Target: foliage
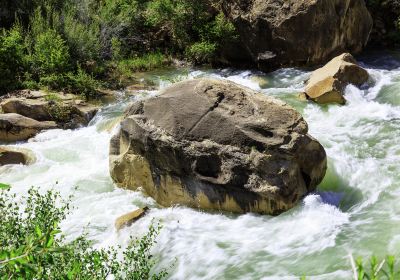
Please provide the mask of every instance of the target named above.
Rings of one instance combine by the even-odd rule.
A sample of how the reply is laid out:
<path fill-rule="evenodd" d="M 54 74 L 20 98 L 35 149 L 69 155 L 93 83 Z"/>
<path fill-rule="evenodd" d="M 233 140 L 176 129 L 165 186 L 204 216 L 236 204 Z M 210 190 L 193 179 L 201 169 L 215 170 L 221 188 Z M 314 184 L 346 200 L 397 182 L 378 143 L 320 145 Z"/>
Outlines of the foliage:
<path fill-rule="evenodd" d="M 395 256 L 387 256 L 387 258 L 383 260 L 379 261 L 376 256 L 372 256 L 369 261 L 369 263 L 364 263 L 363 258 L 357 258 L 355 261 L 351 255 L 350 257 L 354 276 L 354 280 L 394 280 L 400 278 L 400 270 L 395 266 L 397 265 Z"/>
<path fill-rule="evenodd" d="M 219 1 L 171 0 L 34 0 L 5 1 L 4 10 L 15 15 L 2 19 L 0 14 L 0 23 L 3 19 L 10 26 L 9 20 L 13 18 L 14 27 L 2 33 L 0 49 L 0 71 L 5 73 L 0 79 L 0 94 L 24 87 L 37 89 L 43 87 L 91 96 L 95 94 L 95 89 L 98 85 L 97 80 L 111 79 L 111 84 L 121 79 L 118 74 L 129 76 L 132 71 L 144 71 L 167 64 L 171 56 L 185 59 L 198 63 L 206 63 L 213 62 L 226 44 L 236 39 L 234 27 L 225 17 L 218 6 Z"/>
<path fill-rule="evenodd" d="M 111 71 L 109 71 L 110 79 L 114 82 L 117 87 L 122 87 L 130 82 L 134 76 L 134 72 L 145 71 L 149 71 L 154 69 L 163 67 L 168 66 L 171 62 L 171 57 L 164 55 L 159 52 L 149 53 L 139 56 L 134 57 L 127 59 L 122 59 L 116 62 L 112 63 L 111 68 L 110 66 Z"/>
<path fill-rule="evenodd" d="M 10 91 L 18 88 L 21 84 L 25 67 L 24 44 L 21 27 L 18 24 L 8 31 L 4 30 L 0 31 L 0 89 L 0 93 Z"/>
<path fill-rule="evenodd" d="M 67 76 L 68 81 L 67 86 L 68 91 L 72 93 L 79 94 L 87 98 L 94 97 L 96 97 L 97 93 L 97 91 L 101 86 L 102 88 L 102 83 L 97 80 L 91 75 L 86 72 L 80 67 L 78 67 L 78 69 L 76 73 L 68 73 Z"/>
<path fill-rule="evenodd" d="M 70 242 L 66 242 L 59 226 L 61 221 L 65 219 L 70 208 L 68 203 L 60 198 L 59 194 L 52 191 L 40 194 L 38 190 L 33 188 L 29 190 L 27 198 L 22 202 L 5 189 L 0 191 L 0 236 L 0 279 L 105 279 L 112 274 L 115 279 L 132 279 L 136 280 L 149 279 L 164 279 L 168 272 L 164 269 L 157 274 L 151 273 L 156 262 L 150 253 L 151 248 L 160 229 L 160 226 L 151 226 L 147 235 L 140 239 L 132 239 L 129 245 L 122 253 L 122 259 L 118 262 L 118 248 L 98 249 L 93 249 L 92 244 L 84 235 Z"/>
<path fill-rule="evenodd" d="M 52 100 L 47 107 L 47 112 L 51 115 L 52 119 L 56 120 L 58 122 L 67 122 L 71 119 L 72 111 L 72 106 L 64 104 L 61 102 L 56 100 Z"/>
<path fill-rule="evenodd" d="M 146 71 L 161 67 L 169 63 L 169 58 L 165 57 L 162 53 L 149 53 L 141 56 L 135 57 L 128 59 L 122 60 L 118 62 L 118 69 L 122 74 L 131 73 L 137 71 Z"/>
<path fill-rule="evenodd" d="M 38 35 L 34 47 L 32 58 L 32 65 L 34 73 L 40 76 L 63 73 L 69 69 L 70 58 L 68 48 L 65 43 L 65 42 L 57 32 L 53 29 L 49 29 L 43 33 Z"/>
<path fill-rule="evenodd" d="M 189 47 L 188 48 L 186 52 L 187 56 L 191 58 L 194 62 L 199 63 L 203 63 L 208 62 L 212 59 L 214 54 L 216 50 L 216 44 L 214 43 L 210 43 L 206 41 L 195 43 Z"/>

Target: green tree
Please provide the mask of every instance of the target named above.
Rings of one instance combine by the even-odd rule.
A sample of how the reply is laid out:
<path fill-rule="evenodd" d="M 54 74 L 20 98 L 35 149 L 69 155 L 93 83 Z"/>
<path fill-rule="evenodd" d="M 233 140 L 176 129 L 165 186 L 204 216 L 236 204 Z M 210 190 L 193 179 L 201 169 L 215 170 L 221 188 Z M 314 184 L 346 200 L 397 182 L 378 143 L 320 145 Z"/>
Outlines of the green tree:
<path fill-rule="evenodd" d="M 0 94 L 5 93 L 11 90 L 17 89 L 21 84 L 25 67 L 25 53 L 26 49 L 22 34 L 21 26 L 17 25 L 12 28 L 10 31 L 2 30 L 0 36 Z"/>
<path fill-rule="evenodd" d="M 49 29 L 43 33 L 38 35 L 35 42 L 32 58 L 32 66 L 35 73 L 41 76 L 57 73 L 61 73 L 65 72 L 69 69 L 70 65 L 70 61 L 69 50 L 65 42 L 62 38 L 54 29 Z"/>

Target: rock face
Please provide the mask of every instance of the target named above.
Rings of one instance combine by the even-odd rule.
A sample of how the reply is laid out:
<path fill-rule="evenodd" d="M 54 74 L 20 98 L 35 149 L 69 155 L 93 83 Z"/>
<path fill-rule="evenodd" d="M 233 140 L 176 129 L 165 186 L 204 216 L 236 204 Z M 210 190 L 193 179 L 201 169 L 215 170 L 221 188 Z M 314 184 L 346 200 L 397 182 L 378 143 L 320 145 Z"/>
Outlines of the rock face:
<path fill-rule="evenodd" d="M 166 206 L 181 204 L 196 208 L 230 211 L 239 213 L 252 212 L 271 214 L 278 214 L 293 207 L 305 194 L 314 190 L 324 177 L 326 169 L 326 155 L 324 149 L 317 141 L 307 134 L 308 128 L 306 123 L 299 113 L 284 103 L 235 84 L 231 82 L 205 79 L 199 79 L 178 83 L 166 89 L 158 96 L 134 103 L 128 110 L 118 133 L 112 138 L 110 146 L 110 168 L 112 178 L 119 186 L 135 190 L 140 187 L 160 204 Z"/>
<path fill-rule="evenodd" d="M 307 98 L 321 104 L 334 103 L 344 104 L 346 101 L 344 97 L 344 93 L 345 87 L 349 84 L 360 86 L 368 81 L 369 75 L 367 71 L 359 66 L 353 57 L 349 53 L 345 53 L 333 59 L 323 67 L 313 72 L 306 85 L 305 92 Z"/>
<path fill-rule="evenodd" d="M 39 121 L 55 121 L 60 127 L 67 128 L 75 128 L 83 125 L 87 125 L 97 112 L 98 111 L 98 107 L 89 104 L 81 100 L 77 100 L 75 95 L 67 94 L 59 94 L 57 93 L 49 94 L 39 91 L 22 91 L 19 96 L 12 96 L 3 100 L 0 105 L 3 112 L 6 113 L 15 113 Z"/>
<path fill-rule="evenodd" d="M 0 146 L 0 166 L 12 164 L 30 164 L 34 162 L 35 161 L 35 157 L 32 152 L 26 149 L 15 148 L 7 146 Z"/>
<path fill-rule="evenodd" d="M 242 44 L 254 63 L 262 70 L 271 70 L 281 66 L 302 65 L 315 65 L 323 63 L 335 56 L 346 51 L 353 53 L 360 52 L 367 42 L 372 28 L 372 19 L 365 5 L 364 0 L 223 0 L 223 9 L 225 14 L 234 24 L 240 37 Z M 237 57 L 244 57 L 241 50 Z"/>
<path fill-rule="evenodd" d="M 397 36 L 393 36 L 398 32 L 398 20 L 400 16 L 400 0 L 386 0 L 384 1 L 367 1 L 369 9 L 373 18 L 373 29 L 371 33 L 370 39 L 368 44 L 375 47 L 382 47 L 389 48 L 398 47 L 398 40 Z"/>
<path fill-rule="evenodd" d="M 30 118 L 25 117 L 21 115 L 13 113 L 9 113 L 7 114 L 0 114 L 0 141 L 7 142 L 23 141 L 28 139 L 34 136 L 38 133 L 43 130 L 57 128 L 56 123 L 50 121 L 40 122 Z"/>

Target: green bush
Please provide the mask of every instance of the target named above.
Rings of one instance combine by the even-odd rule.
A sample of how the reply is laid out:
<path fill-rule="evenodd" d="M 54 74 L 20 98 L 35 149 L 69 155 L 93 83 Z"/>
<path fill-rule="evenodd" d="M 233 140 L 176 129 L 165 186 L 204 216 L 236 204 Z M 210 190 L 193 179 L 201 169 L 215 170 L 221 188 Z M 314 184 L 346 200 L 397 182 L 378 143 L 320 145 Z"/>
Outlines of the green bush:
<path fill-rule="evenodd" d="M 0 95 L 12 90 L 16 89 L 20 87 L 23 80 L 23 75 L 26 63 L 25 58 L 25 44 L 23 38 L 21 27 L 17 25 L 8 31 L 0 30 L 0 75 Z"/>
<path fill-rule="evenodd" d="M 200 39 L 200 30 L 212 19 L 212 15 L 208 11 L 209 7 L 207 1 L 177 0 L 152 0 L 154 1 L 149 1 L 145 13 L 146 23 L 153 28 L 161 29 L 168 33 L 171 40 L 169 47 L 174 51 L 178 52 L 185 49 L 190 45 Z"/>
<path fill-rule="evenodd" d="M 217 48 L 216 44 L 204 41 L 203 42 L 195 43 L 187 49 L 186 54 L 187 57 L 191 60 L 198 64 L 210 62 L 214 55 Z"/>
<path fill-rule="evenodd" d="M 117 280 L 128 279 L 136 280 L 155 279 L 164 279 L 167 275 L 165 268 L 158 273 L 152 273 L 155 261 L 150 252 L 160 228 L 159 226 L 151 226 L 147 235 L 140 239 L 132 239 L 128 247 L 122 251 L 122 259 L 118 261 L 118 252 L 122 248 L 93 249 L 91 241 L 84 235 L 70 242 L 66 241 L 60 229 L 60 222 L 64 220 L 70 209 L 68 202 L 62 200 L 57 192 L 50 191 L 41 195 L 38 190 L 33 188 L 29 190 L 28 195 L 24 202 L 19 200 L 7 190 L 9 186 L 0 183 L 0 279 L 88 279 L 105 279 L 111 275 Z"/>
<path fill-rule="evenodd" d="M 91 75 L 90 75 L 83 70 L 79 67 L 76 73 L 71 73 L 71 72 L 67 74 L 67 91 L 73 93 L 81 95 L 87 98 L 92 98 L 97 96 L 97 91 L 101 86 L 102 88 L 102 83 L 97 80 Z"/>
<path fill-rule="evenodd" d="M 169 0 L 64 0 L 25 0 L 15 4 L 6 5 L 6 9 L 11 9 L 21 20 L 20 28 L 4 31 L 0 41 L 0 69 L 2 74 L 0 78 L 0 93 L 24 87 L 37 89 L 41 87 L 78 93 L 88 96 L 94 95 L 99 79 L 108 79 L 109 83 L 115 85 L 133 72 L 150 70 L 168 64 L 171 56 L 188 59 L 197 63 L 208 63 L 215 59 L 226 43 L 236 38 L 234 27 L 219 10 L 217 1 Z M 7 21 L 13 17 L 7 17 Z"/>
<path fill-rule="evenodd" d="M 200 27 L 200 33 L 202 40 L 210 41 L 220 45 L 224 43 L 236 40 L 237 36 L 235 28 L 233 24 L 225 18 L 224 14 L 221 11 L 215 18 L 214 20 Z"/>
<path fill-rule="evenodd" d="M 124 59 L 117 62 L 114 72 L 114 76 L 116 76 L 122 79 L 128 79 L 132 76 L 134 72 L 141 71 L 147 71 L 162 67 L 167 65 L 171 62 L 170 58 L 158 52 L 154 53 L 149 53 L 141 56 L 135 57 L 128 59 Z"/>
<path fill-rule="evenodd" d="M 32 67 L 34 72 L 39 76 L 47 75 L 52 74 L 57 74 L 67 72 L 70 66 L 70 59 L 69 50 L 65 42 L 59 34 L 53 29 L 49 29 L 43 33 L 38 35 L 35 42 L 32 58 Z"/>
<path fill-rule="evenodd" d="M 102 48 L 101 44 L 100 35 L 101 30 L 100 25 L 97 21 L 91 19 L 87 19 L 84 23 L 76 19 L 78 13 L 75 8 L 69 5 L 64 14 L 64 26 L 63 31 L 65 38 L 70 51 L 71 58 L 76 62 L 97 61 L 101 59 L 102 55 Z"/>

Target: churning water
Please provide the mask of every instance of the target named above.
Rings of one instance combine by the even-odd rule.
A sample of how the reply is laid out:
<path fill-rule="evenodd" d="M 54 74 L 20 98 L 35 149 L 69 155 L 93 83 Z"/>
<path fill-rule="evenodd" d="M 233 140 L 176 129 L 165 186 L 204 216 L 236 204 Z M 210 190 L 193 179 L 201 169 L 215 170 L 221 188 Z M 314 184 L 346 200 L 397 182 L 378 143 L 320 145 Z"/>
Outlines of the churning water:
<path fill-rule="evenodd" d="M 381 55 L 377 61 L 367 59 L 363 61 L 371 76 L 370 84 L 361 90 L 349 85 L 346 91 L 347 104 L 343 106 L 332 105 L 323 106 L 299 100 L 297 95 L 310 73 L 294 69 L 283 69 L 267 75 L 252 71 L 210 70 L 156 72 L 146 76 L 161 88 L 176 81 L 201 76 L 228 79 L 285 101 L 301 112 L 309 124 L 310 134 L 319 140 L 326 149 L 329 159 L 328 172 L 317 193 L 307 196 L 298 207 L 277 217 L 261 216 L 252 214 L 238 215 L 202 212 L 184 207 L 161 208 L 151 199 L 139 193 L 117 189 L 109 177 L 108 160 L 108 144 L 113 131 L 112 125 L 117 122 L 128 102 L 144 96 L 122 97 L 118 101 L 103 108 L 88 127 L 76 130 L 54 130 L 41 133 L 29 142 L 17 145 L 33 150 L 37 157 L 37 162 L 30 166 L 6 166 L 0 168 L 0 182 L 12 184 L 14 192 L 24 195 L 31 185 L 44 190 L 54 188 L 66 197 L 73 193 L 74 210 L 62 226 L 70 238 L 81 234 L 85 228 L 91 238 L 98 241 L 96 246 L 126 245 L 130 235 L 139 236 L 145 233 L 153 218 L 162 221 L 163 228 L 153 252 L 160 260 L 158 268 L 173 265 L 169 279 L 297 279 L 304 274 L 311 279 L 350 279 L 349 253 L 366 257 L 375 254 L 382 257 L 386 254 L 400 252 L 400 137 L 400 64 L 395 59 Z M 152 207 L 149 215 L 117 233 L 114 228 L 115 218 L 144 205 Z"/>

